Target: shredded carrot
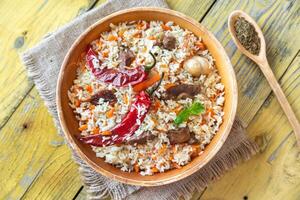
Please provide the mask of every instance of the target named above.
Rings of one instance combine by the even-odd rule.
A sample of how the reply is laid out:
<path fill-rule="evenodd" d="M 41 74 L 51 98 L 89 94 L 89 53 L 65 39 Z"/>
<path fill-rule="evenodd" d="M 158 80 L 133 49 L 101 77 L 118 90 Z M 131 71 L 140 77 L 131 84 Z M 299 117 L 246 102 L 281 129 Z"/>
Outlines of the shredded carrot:
<path fill-rule="evenodd" d="M 150 170 L 154 173 L 155 173 L 159 172 L 158 168 L 155 166 Z"/>
<path fill-rule="evenodd" d="M 80 131 L 83 131 L 87 129 L 87 127 L 88 129 L 87 124 L 85 124 L 81 126 L 77 129 Z"/>
<path fill-rule="evenodd" d="M 112 118 L 115 110 L 114 109 L 113 107 L 111 110 L 110 108 L 110 110 L 106 112 L 106 117 L 108 118 Z"/>
<path fill-rule="evenodd" d="M 109 53 L 109 51 L 103 51 L 102 54 L 103 57 L 106 58 L 108 57 Z"/>
<path fill-rule="evenodd" d="M 139 168 L 138 164 L 134 164 L 134 170 L 135 172 L 139 172 Z"/>
<path fill-rule="evenodd" d="M 110 34 L 107 39 L 109 41 L 116 41 L 118 38 L 115 36 L 111 34 Z"/>
<path fill-rule="evenodd" d="M 156 40 L 156 37 L 152 36 L 149 36 L 148 39 L 151 40 Z"/>
<path fill-rule="evenodd" d="M 176 168 L 178 168 L 176 169 L 181 168 L 181 166 L 174 162 L 172 162 L 172 167 Z"/>
<path fill-rule="evenodd" d="M 89 107 L 89 110 L 94 110 L 95 109 L 95 105 L 91 104 Z"/>
<path fill-rule="evenodd" d="M 142 22 L 137 24 L 137 28 L 138 30 L 142 30 L 144 26 L 144 24 Z"/>
<path fill-rule="evenodd" d="M 158 99 L 156 99 L 152 107 L 153 109 L 153 111 L 157 111 L 159 109 L 161 105 Z"/>
<path fill-rule="evenodd" d="M 128 102 L 128 98 L 126 94 L 123 95 L 123 100 L 125 104 L 126 104 L 130 103 Z"/>
<path fill-rule="evenodd" d="M 172 150 L 174 154 L 177 152 L 176 146 L 174 146 L 176 145 L 172 146 Z"/>
<path fill-rule="evenodd" d="M 183 43 L 183 47 L 185 48 L 189 48 L 188 47 L 189 42 L 186 38 Z"/>
<path fill-rule="evenodd" d="M 119 30 L 118 35 L 119 37 L 123 37 L 124 35 L 125 30 L 121 29 L 123 30 Z"/>
<path fill-rule="evenodd" d="M 182 106 L 180 106 L 176 107 L 176 108 L 171 111 L 174 112 L 177 114 L 182 110 Z"/>
<path fill-rule="evenodd" d="M 74 103 L 76 107 L 79 107 L 81 103 L 80 100 L 76 99 L 75 99 Z"/>
<path fill-rule="evenodd" d="M 170 154 L 169 159 L 171 162 L 174 158 L 173 154 Z"/>
<path fill-rule="evenodd" d="M 196 44 L 195 45 L 200 49 L 198 50 L 203 50 L 201 51 L 206 50 L 206 47 L 204 43 L 199 41 L 198 41 L 194 43 Z"/>
<path fill-rule="evenodd" d="M 146 80 L 138 84 L 136 84 L 133 88 L 134 91 L 137 92 L 144 90 L 148 88 L 155 83 L 160 80 L 160 76 L 158 72 L 156 71 L 151 71 L 151 72 L 148 76 Z"/>
<path fill-rule="evenodd" d="M 206 120 L 207 119 L 202 118 L 202 120 L 200 124 L 201 125 L 203 125 L 207 123 Z"/>
<path fill-rule="evenodd" d="M 190 52 L 190 56 L 192 56 L 196 54 L 196 51 L 195 50 L 191 50 Z"/>
<path fill-rule="evenodd" d="M 210 97 L 210 100 L 214 102 L 216 99 L 216 95 L 212 95 L 214 96 Z"/>
<path fill-rule="evenodd" d="M 166 90 L 176 85 L 173 83 L 166 83 L 168 84 L 164 84 L 166 85 L 164 86 Z"/>
<path fill-rule="evenodd" d="M 100 134 L 105 136 L 110 135 L 113 133 L 110 131 L 101 131 Z"/>
<path fill-rule="evenodd" d="M 92 132 L 92 134 L 99 134 L 100 131 L 98 127 L 95 127 Z"/>
<path fill-rule="evenodd" d="M 165 31 L 171 30 L 171 27 L 168 26 L 164 24 L 161 24 L 162 29 Z"/>
<path fill-rule="evenodd" d="M 215 114 L 212 108 L 208 108 L 207 113 L 208 115 L 210 113 L 211 116 L 215 115 Z"/>
<path fill-rule="evenodd" d="M 86 85 L 86 90 L 91 94 L 93 91 L 93 89 L 91 85 Z"/>
<path fill-rule="evenodd" d="M 139 153 L 138 152 L 138 157 L 143 157 L 143 154 Z"/>
<path fill-rule="evenodd" d="M 192 158 L 198 156 L 198 155 L 200 151 L 200 146 L 198 145 L 192 145 L 192 152 L 191 156 Z"/>
<path fill-rule="evenodd" d="M 100 49 L 102 47 L 102 43 L 99 39 L 96 43 L 97 47 Z"/>
<path fill-rule="evenodd" d="M 165 144 L 163 144 L 161 148 L 158 150 L 158 154 L 161 155 L 165 153 L 167 149 L 167 145 Z"/>
<path fill-rule="evenodd" d="M 150 119 L 155 123 L 153 124 L 157 125 L 158 123 L 157 119 L 153 118 Z"/>
<path fill-rule="evenodd" d="M 141 32 L 138 32 L 132 35 L 134 36 L 132 37 L 137 38 L 141 38 L 142 34 Z"/>

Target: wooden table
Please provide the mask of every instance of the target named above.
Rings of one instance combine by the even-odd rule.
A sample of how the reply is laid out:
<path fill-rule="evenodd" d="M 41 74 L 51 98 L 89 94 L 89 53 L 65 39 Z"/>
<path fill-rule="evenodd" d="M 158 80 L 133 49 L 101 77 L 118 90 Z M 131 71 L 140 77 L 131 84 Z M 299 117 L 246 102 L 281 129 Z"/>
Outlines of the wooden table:
<path fill-rule="evenodd" d="M 195 193 L 193 199 L 227 200 L 244 199 L 258 200 L 263 199 L 284 199 L 293 200 L 300 199 L 300 152 L 291 128 L 269 86 L 262 74 L 256 66 L 237 51 L 230 37 L 227 27 L 227 18 L 230 12 L 237 9 L 242 9 L 255 18 L 266 36 L 268 58 L 274 72 L 298 117 L 300 120 L 300 0 L 280 1 L 244 1 L 222 0 L 214 1 L 180 0 L 168 0 L 170 7 L 175 10 L 181 11 L 199 21 L 215 34 L 224 46 L 234 66 L 238 81 L 239 95 L 238 115 L 246 124 L 249 135 L 260 144 L 260 153 L 249 161 L 240 165 L 225 175 L 222 179 L 211 185 L 202 193 Z M 75 163 L 71 160 L 70 152 L 61 138 L 57 134 L 52 119 L 32 82 L 27 80 L 26 72 L 18 57 L 20 53 L 38 43 L 46 33 L 53 31 L 74 18 L 79 14 L 91 9 L 105 1 L 68 0 L 64 1 L 54 0 L 49 1 L 27 0 L 3 0 L 0 4 L 0 53 L 0 112 L 0 199 L 85 199 L 85 191 L 83 187 Z"/>

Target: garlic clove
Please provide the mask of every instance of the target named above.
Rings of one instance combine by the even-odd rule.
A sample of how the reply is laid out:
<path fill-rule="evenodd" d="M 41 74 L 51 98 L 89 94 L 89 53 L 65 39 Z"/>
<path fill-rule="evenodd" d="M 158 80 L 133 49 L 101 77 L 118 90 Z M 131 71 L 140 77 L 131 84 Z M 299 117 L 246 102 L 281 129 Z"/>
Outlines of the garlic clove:
<path fill-rule="evenodd" d="M 196 77 L 198 77 L 203 74 L 204 75 L 208 75 L 211 71 L 209 67 L 210 66 L 209 62 L 206 58 L 199 56 L 193 56 L 193 57 L 185 61 L 183 67 L 184 65 L 184 69 L 193 76 Z"/>

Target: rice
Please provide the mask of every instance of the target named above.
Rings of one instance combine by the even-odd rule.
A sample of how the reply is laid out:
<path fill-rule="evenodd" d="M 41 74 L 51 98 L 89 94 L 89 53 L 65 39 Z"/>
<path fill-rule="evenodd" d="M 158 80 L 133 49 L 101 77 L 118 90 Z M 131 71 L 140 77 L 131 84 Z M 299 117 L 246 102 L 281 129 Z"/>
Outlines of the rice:
<path fill-rule="evenodd" d="M 141 126 L 134 133 L 135 138 L 146 132 L 156 137 L 143 144 L 132 144 L 126 143 L 101 147 L 91 146 L 96 156 L 126 172 L 136 171 L 143 175 L 150 175 L 181 167 L 189 163 L 195 156 L 200 155 L 218 131 L 223 121 L 224 114 L 223 110 L 225 90 L 212 57 L 208 50 L 202 49 L 195 44 L 203 41 L 191 32 L 171 22 L 164 23 L 160 21 L 137 21 L 110 25 L 111 30 L 100 34 L 99 38 L 90 44 L 101 62 L 93 61 L 93 65 L 98 69 L 117 69 L 121 62 L 120 53 L 122 48 L 126 48 L 135 53 L 135 59 L 129 67 L 133 68 L 151 63 L 153 58 L 149 55 L 150 50 L 155 56 L 157 62 L 154 69 L 159 73 L 165 73 L 166 75 L 158 89 L 154 92 L 153 97 L 161 106 L 154 111 L 150 110 L 143 121 L 137 119 L 136 123 Z M 69 104 L 73 110 L 79 125 L 79 129 L 82 136 L 88 136 L 94 134 L 103 134 L 118 125 L 129 111 L 131 104 L 137 99 L 131 85 L 124 87 L 118 87 L 98 81 L 89 67 L 85 57 L 81 58 L 77 68 L 77 76 L 68 92 Z M 176 100 L 172 99 L 163 100 L 168 84 L 194 84 L 201 85 L 201 92 L 192 98 L 188 98 Z M 210 74 L 194 77 L 182 67 L 183 63 L 194 55 L 198 55 L 207 59 L 210 70 Z M 168 132 L 179 128 L 187 128 L 194 134 L 197 144 L 184 143 L 171 145 Z M 192 115 L 184 122 L 177 126 L 174 121 L 179 111 L 191 105 L 195 101 L 200 102 L 205 106 L 205 112 L 199 115 Z M 102 89 L 114 90 L 117 101 L 113 105 L 100 97 L 95 105 L 89 100 Z M 172 36 L 176 38 L 176 48 L 169 51 L 156 43 L 166 36 Z M 145 114 L 146 110 L 142 106 L 137 108 L 139 117 Z M 119 136 L 113 135 L 114 139 Z M 104 138 L 109 139 L 109 135 Z M 128 135 L 126 139 L 131 139 Z"/>

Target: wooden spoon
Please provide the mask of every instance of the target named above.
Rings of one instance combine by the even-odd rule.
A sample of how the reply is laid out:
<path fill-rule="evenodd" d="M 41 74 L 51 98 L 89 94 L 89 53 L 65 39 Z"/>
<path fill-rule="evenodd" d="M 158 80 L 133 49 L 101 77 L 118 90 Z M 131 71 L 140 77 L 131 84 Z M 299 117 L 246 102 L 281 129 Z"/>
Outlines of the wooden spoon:
<path fill-rule="evenodd" d="M 300 125 L 287 99 L 275 77 L 268 63 L 266 56 L 266 47 L 265 40 L 263 34 L 261 30 L 255 21 L 248 15 L 244 11 L 236 10 L 230 14 L 228 22 L 229 31 L 235 43 L 240 51 L 255 62 L 260 68 L 269 83 L 279 102 L 289 121 L 295 133 L 298 146 L 300 146 Z M 254 55 L 244 48 L 237 38 L 234 26 L 235 22 L 238 17 L 242 17 L 246 20 L 253 25 L 260 39 L 261 43 L 260 51 L 258 55 Z"/>

